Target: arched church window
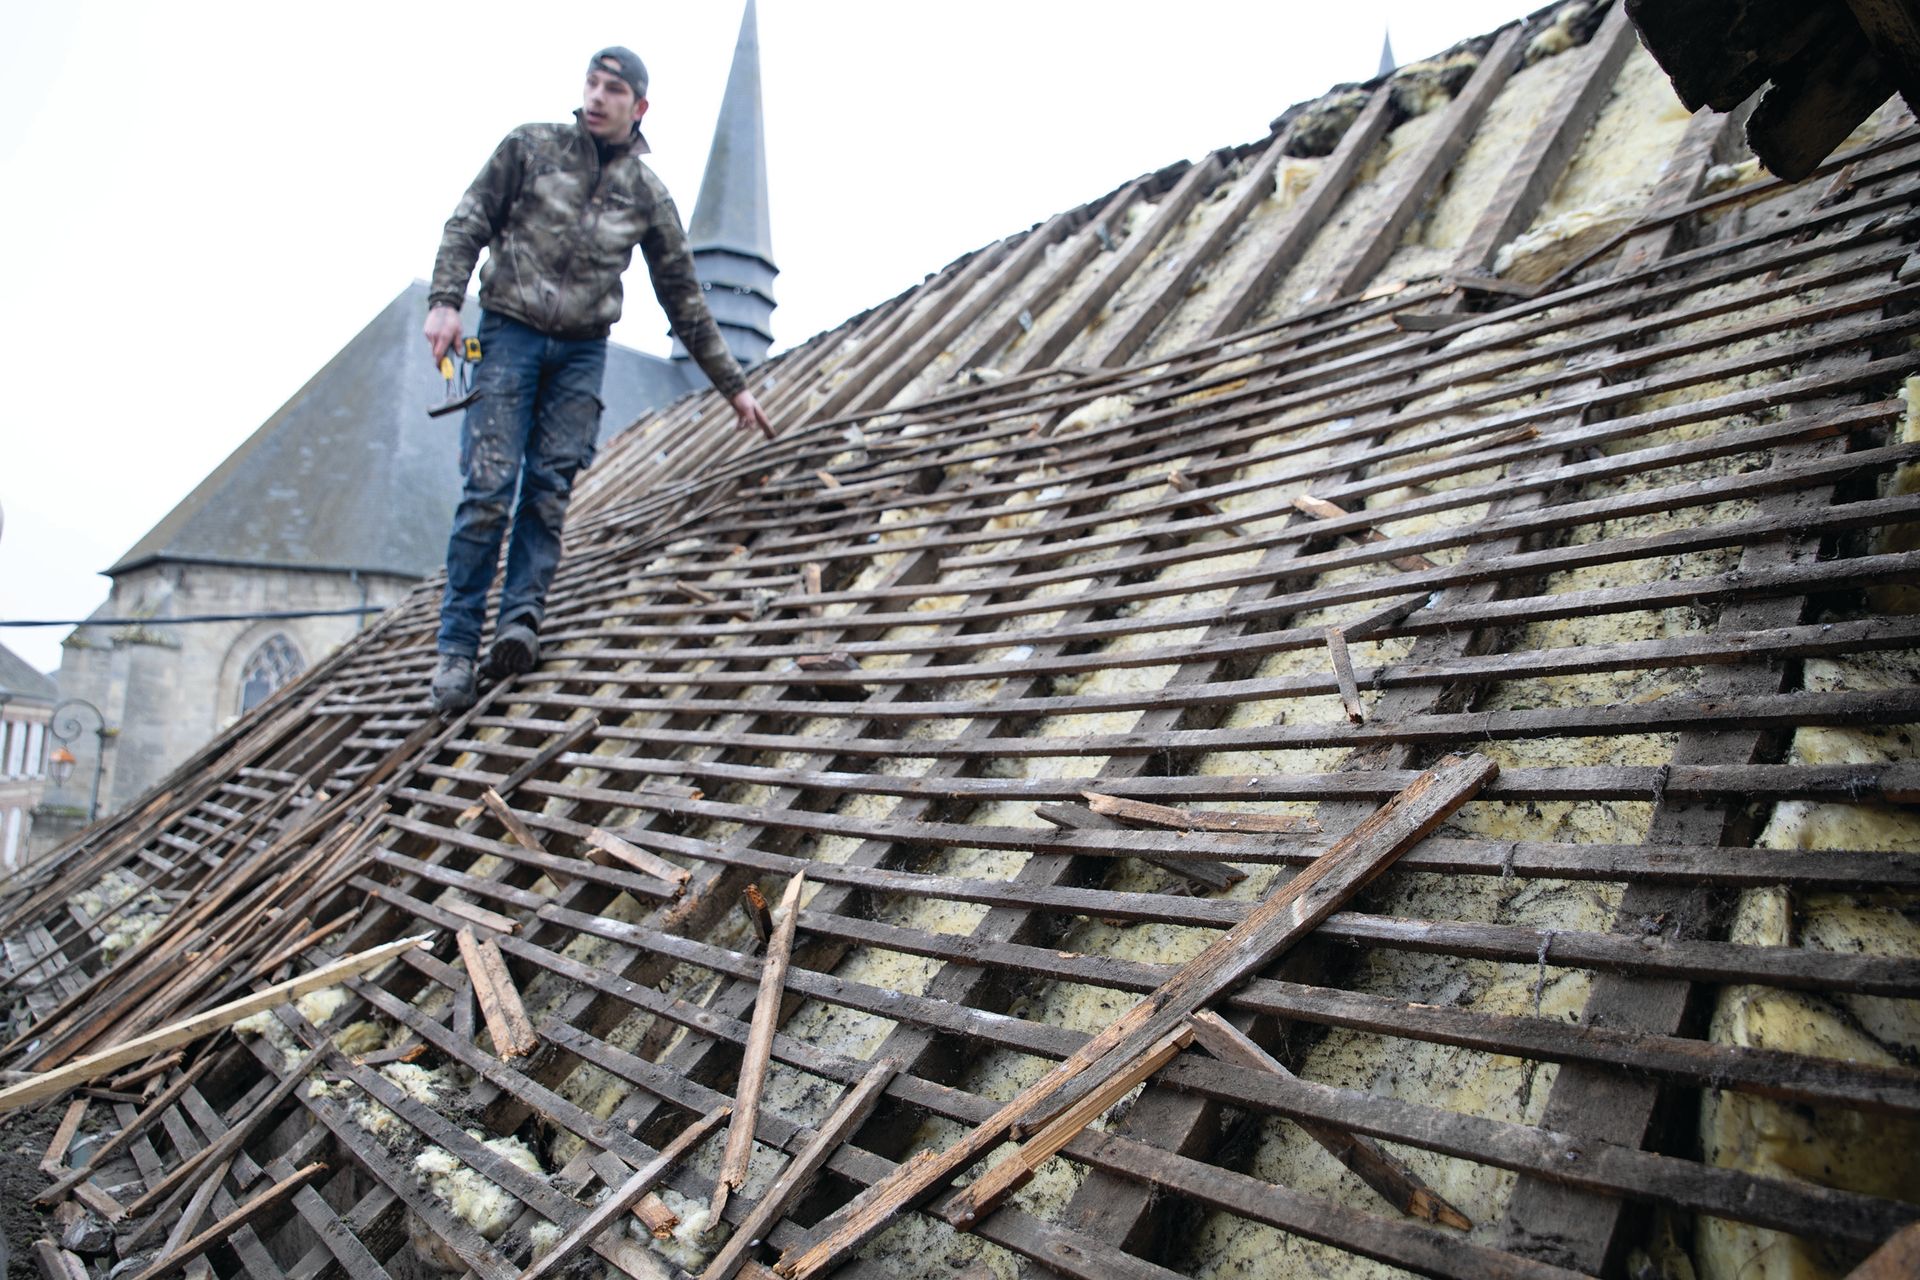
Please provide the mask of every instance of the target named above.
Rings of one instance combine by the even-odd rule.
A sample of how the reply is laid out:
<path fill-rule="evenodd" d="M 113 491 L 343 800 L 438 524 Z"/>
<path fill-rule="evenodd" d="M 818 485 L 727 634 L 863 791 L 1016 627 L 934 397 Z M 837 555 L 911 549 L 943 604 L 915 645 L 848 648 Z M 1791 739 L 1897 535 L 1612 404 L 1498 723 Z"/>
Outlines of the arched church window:
<path fill-rule="evenodd" d="M 299 675 L 304 669 L 304 661 L 299 651 L 284 634 L 275 634 L 262 643 L 248 659 L 242 670 L 239 694 L 240 712 L 245 713 L 261 703 L 275 691 Z"/>

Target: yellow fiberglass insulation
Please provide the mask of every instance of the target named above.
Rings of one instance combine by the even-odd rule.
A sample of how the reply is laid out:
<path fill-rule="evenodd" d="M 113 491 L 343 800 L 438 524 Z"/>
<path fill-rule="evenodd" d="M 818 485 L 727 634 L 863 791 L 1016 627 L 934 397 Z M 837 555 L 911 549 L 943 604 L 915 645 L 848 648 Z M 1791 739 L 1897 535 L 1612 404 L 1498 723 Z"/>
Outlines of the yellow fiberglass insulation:
<path fill-rule="evenodd" d="M 1730 1091 L 1707 1093 L 1701 1113 L 1701 1140 L 1709 1163 L 1763 1176 L 1794 1180 L 1908 1201 L 1920 1199 L 1920 1121 L 1840 1108 L 1793 1105 Z M 1710 1029 L 1714 1041 L 1885 1066 L 1909 1065 L 1920 1052 L 1920 1010 L 1915 1001 L 1870 996 L 1818 994 L 1753 986 L 1723 990 Z M 1741 944 L 1909 958 L 1920 955 L 1920 894 L 1795 893 L 1770 887 L 1742 895 L 1731 936 Z M 1696 1221 L 1694 1253 L 1700 1280 L 1837 1280 L 1860 1261 L 1860 1252 L 1748 1225 L 1702 1216 Z M 1778 804 L 1758 843 L 1767 848 L 1911 851 L 1920 847 L 1920 817 L 1905 808 L 1873 804 L 1818 804 L 1792 800 Z M 1794 736 L 1790 760 L 1806 764 L 1863 764 L 1915 759 L 1915 725 L 1868 729 L 1802 728 Z M 1806 661 L 1804 681 L 1809 690 L 1866 692 L 1920 683 L 1920 656 L 1910 651 Z"/>
<path fill-rule="evenodd" d="M 1572 59 L 1556 59 L 1514 75 L 1491 105 L 1460 160 L 1453 166 L 1443 189 L 1408 230 L 1396 252 L 1379 275 L 1381 280 L 1413 280 L 1436 275 L 1456 266 L 1455 255 L 1473 233 L 1515 155 L 1525 148 L 1538 122 L 1580 63 Z"/>
<path fill-rule="evenodd" d="M 1912 614 L 1920 611 L 1920 589 L 1910 586 L 1891 584 L 1874 588 L 1870 593 L 1870 599 L 1876 610 L 1883 613 Z M 1906 523 L 1884 526 L 1875 532 L 1873 549 L 1879 555 L 1920 549 L 1920 525 Z M 1899 394 L 1907 407 L 1900 424 L 1898 442 L 1904 444 L 1920 443 L 1920 377 L 1906 379 Z M 1909 463 L 1898 468 L 1888 480 L 1886 496 L 1903 496 L 1920 492 L 1920 464 Z"/>
<path fill-rule="evenodd" d="M 1690 118 L 1652 58 L 1637 46 L 1631 51 L 1614 84 L 1613 94 L 1583 141 L 1580 152 L 1527 231 L 1501 247 L 1492 266 L 1496 274 L 1528 284 L 1547 281 L 1640 219 L 1646 198 L 1683 135 Z"/>
<path fill-rule="evenodd" d="M 129 868 L 117 868 L 104 875 L 90 887 L 75 893 L 67 903 L 94 921 L 110 915 L 102 926 L 101 951 L 103 962 L 110 964 L 122 953 L 142 943 L 164 924 L 171 910 L 166 900 L 145 887 L 140 877 Z"/>
<path fill-rule="evenodd" d="M 412 1167 L 417 1182 L 456 1216 L 489 1241 L 496 1241 L 507 1231 L 522 1210 L 518 1199 L 441 1148 L 429 1146 L 414 1159 Z M 421 1261 L 453 1271 L 465 1270 L 465 1265 L 449 1248 L 410 1216 L 410 1233 Z M 537 1178 L 545 1175 L 535 1154 L 516 1137 L 500 1137 L 485 1140 L 483 1145 L 495 1155 Z M 478 1141 L 483 1136 L 475 1130 L 469 1134 Z"/>
<path fill-rule="evenodd" d="M 1639 200 L 1650 193 L 1682 137 L 1691 118 L 1656 62 L 1636 43 L 1616 77 L 1611 95 L 1582 143 L 1581 150 L 1540 211 L 1542 221 L 1626 196 Z"/>
<path fill-rule="evenodd" d="M 1481 55 L 1469 50 L 1463 50 L 1433 59 L 1405 65 L 1396 70 L 1388 83 L 1395 107 L 1407 117 L 1417 117 L 1446 107 L 1479 67 Z"/>
<path fill-rule="evenodd" d="M 1353 184 L 1353 189 L 1319 231 L 1283 283 L 1277 285 L 1249 325 L 1264 324 L 1328 299 L 1337 276 L 1354 260 L 1377 215 L 1392 196 L 1408 165 L 1414 163 L 1425 141 L 1446 121 L 1447 112 L 1435 112 L 1405 120 L 1376 145 Z"/>

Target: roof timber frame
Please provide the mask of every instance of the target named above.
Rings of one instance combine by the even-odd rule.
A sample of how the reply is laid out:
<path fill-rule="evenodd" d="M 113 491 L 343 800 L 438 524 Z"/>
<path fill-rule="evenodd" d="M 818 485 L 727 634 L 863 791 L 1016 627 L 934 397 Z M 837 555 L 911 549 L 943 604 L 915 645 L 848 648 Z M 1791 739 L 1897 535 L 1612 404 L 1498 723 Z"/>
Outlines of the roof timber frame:
<path fill-rule="evenodd" d="M 1920 509 L 1883 486 L 1920 448 L 1889 442 L 1918 293 L 1899 283 L 1920 144 L 1910 132 L 1852 158 L 1848 200 L 1825 207 L 1773 183 L 1741 195 L 1784 216 L 1706 228 L 1699 184 L 1718 139 L 1702 126 L 1684 136 L 1636 234 L 1582 277 L 1530 299 L 1433 284 L 1367 300 L 1376 264 L 1355 267 L 1338 302 L 1128 365 L 1163 319 L 1137 319 L 1069 368 L 1053 364 L 1158 247 L 1178 264 L 1135 316 L 1155 317 L 1232 228 L 1185 243 L 1184 215 L 1225 179 L 1225 158 L 1164 174 L 980 253 L 757 375 L 799 431 L 749 454 L 708 402 L 687 400 L 607 451 L 552 599 L 550 663 L 445 726 L 421 716 L 432 587 L 201 755 L 136 811 L 90 832 L 0 902 L 32 957 L 4 980 L 36 1013 L 7 1065 L 46 1067 L 284 972 L 436 926 L 440 944 L 352 987 L 357 1006 L 477 1081 L 463 1105 L 496 1132 L 571 1131 L 587 1150 L 551 1178 L 532 1177 L 340 1052 L 290 1007 L 280 1018 L 340 1078 L 506 1189 L 531 1222 L 577 1226 L 609 1164 L 634 1170 L 730 1096 L 762 966 L 721 930 L 745 884 L 802 871 L 821 886 L 803 910 L 781 1021 L 807 1001 L 893 1022 L 869 1057 L 902 1061 L 880 1105 L 767 1239 L 788 1250 L 833 1206 L 910 1158 L 926 1115 L 972 1124 L 995 1109 L 966 1071 L 987 1050 L 1065 1059 L 1082 1039 L 1020 1002 L 1051 982 L 1151 993 L 1170 969 L 1061 945 L 1087 919 L 1231 929 L 1250 905 L 1180 889 L 1182 864 L 1303 867 L 1443 751 L 1477 743 L 1671 736 L 1667 763 L 1506 768 L 1477 804 L 1648 803 L 1644 843 L 1500 841 L 1441 831 L 1392 873 L 1623 885 L 1613 929 L 1561 930 L 1400 915 L 1355 902 L 1327 919 L 1309 946 L 1222 1000 L 1220 1008 L 1297 1072 L 1317 1027 L 1562 1064 L 1546 1122 L 1524 1126 L 1180 1054 L 1121 1123 L 1065 1145 L 1089 1176 L 1055 1214 L 1002 1207 L 972 1228 L 1040 1276 L 1176 1275 L 1167 1212 L 1199 1205 L 1433 1276 L 1595 1274 L 1619 1253 L 1633 1205 L 1655 1200 L 1868 1249 L 1920 1214 L 1914 1205 L 1717 1169 L 1687 1154 L 1656 1122 L 1660 1093 L 1715 1088 L 1873 1114 L 1920 1114 L 1920 1074 L 1707 1041 L 1686 1016 L 1704 983 L 1912 998 L 1920 961 L 1753 946 L 1721 937 L 1700 895 L 1758 884 L 1912 892 L 1920 858 L 1861 850 L 1814 854 L 1748 847 L 1754 800 L 1911 804 L 1920 765 L 1795 765 L 1780 753 L 1790 729 L 1920 722 L 1914 691 L 1822 692 L 1796 683 L 1797 659 L 1920 649 L 1912 621 L 1821 612 L 1916 576 L 1920 557 L 1865 541 Z M 128 1141 L 129 1180 L 86 1185 L 125 1206 L 234 1125 L 258 1134 L 197 1189 L 201 1214 L 236 1224 L 204 1260 L 217 1275 L 384 1277 L 416 1217 L 479 1276 L 511 1276 L 527 1259 L 523 1234 L 493 1246 L 449 1213 L 335 1099 L 280 1085 L 290 1064 L 252 1040 L 208 1046 L 151 1082 L 180 1092 Z M 1215 1153 L 1226 1112 L 1297 1117 L 1521 1175 L 1505 1227 L 1475 1237 L 1269 1184 Z M 1576 1021 L 1411 1004 L 1350 988 L 1354 958 L 1378 950 L 1592 974 L 1588 1011 Z M 982 805 L 1079 804 L 1086 792 L 1180 804 L 1316 802 L 1319 830 L 1277 833 L 1011 824 Z M 497 1058 L 472 1011 L 453 936 L 463 928 L 496 943 L 518 988 L 559 984 L 532 1058 Z M 1686 674 L 1688 691 L 1621 707 L 1481 708 L 1501 686 L 1640 670 Z M 105 924 L 68 905 L 75 890 L 118 868 L 189 906 L 108 964 Z M 1270 658 L 1318 654 L 1329 615 L 1347 618 L 1365 721 L 1238 723 L 1235 708 L 1293 712 L 1339 691 L 1327 661 L 1269 675 Z M 1144 196 L 1162 207 L 1061 321 L 1028 335 L 1002 313 L 1107 254 L 1098 231 Z M 1638 616 L 1701 609 L 1712 625 L 1679 635 L 1515 649 L 1518 628 L 1555 619 Z M 894 404 L 942 348 L 987 357 L 1023 334 L 1031 374 Z M 1612 18 L 1549 117 L 1553 138 L 1578 138 L 1622 39 Z M 1481 226 L 1525 227 L 1573 148 L 1562 143 L 1498 192 Z M 1671 580 L 1561 592 L 1555 575 L 1716 553 L 1723 559 Z M 835 973 L 858 948 L 922 957 L 936 966 L 924 989 L 902 992 Z M 774 1061 L 849 1088 L 870 1063 L 783 1031 Z M 1350 748 L 1333 767 L 1201 773 L 1211 755 Z M 581 1063 L 611 1071 L 634 1090 L 603 1120 L 561 1092 Z M 685 887 L 589 852 L 598 829 L 688 869 Z M 896 907 L 918 899 L 981 908 L 967 934 L 901 923 Z M 754 1136 L 768 1150 L 801 1152 L 813 1132 L 764 1106 Z M 1124 423 L 1063 431 L 1073 410 L 1113 393 L 1135 402 Z M 950 855 L 978 847 L 1028 855 L 1006 879 L 965 871 Z M 1174 868 L 1160 893 L 1108 884 L 1134 858 Z M 1431 154 L 1458 154 L 1477 117 L 1464 94 Z M 1214 305 L 1240 324 L 1286 266 Z M 1082 676 L 1166 668 L 1141 688 L 1075 687 Z M 1089 772 L 1002 777 L 1004 761 L 1079 761 Z M 1625 536 L 1608 523 L 1659 512 L 1688 517 L 1662 532 Z M 1390 320 L 1406 307 L 1438 308 L 1448 327 L 1408 334 Z M 665 1182 L 703 1200 L 712 1182 L 684 1163 Z M 1306 491 L 1349 512 L 1325 521 L 1292 509 Z M 1478 236 L 1458 271 L 1478 274 L 1498 236 Z M 1665 911 L 1676 921 L 1651 942 L 1630 926 Z M 594 1246 L 614 1266 L 637 1244 L 605 1235 Z M 414 1001 L 442 987 L 456 997 L 437 1019 Z M 581 937 L 610 944 L 591 965 L 567 953 Z M 1068 717 L 1118 714 L 1125 727 L 1082 728 Z M 621 898 L 646 907 L 633 924 L 607 914 Z"/>

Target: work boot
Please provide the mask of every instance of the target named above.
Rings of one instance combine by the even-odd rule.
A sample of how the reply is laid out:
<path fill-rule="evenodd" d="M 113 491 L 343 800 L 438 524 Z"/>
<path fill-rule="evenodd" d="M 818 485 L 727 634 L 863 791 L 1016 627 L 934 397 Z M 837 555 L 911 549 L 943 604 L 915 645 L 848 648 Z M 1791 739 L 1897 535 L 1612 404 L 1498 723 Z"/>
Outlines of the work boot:
<path fill-rule="evenodd" d="M 431 681 L 431 699 L 434 710 L 442 716 L 458 714 L 473 706 L 477 699 L 475 665 L 473 657 L 454 654 L 442 654 Z"/>
<path fill-rule="evenodd" d="M 482 674 L 491 682 L 529 672 L 538 664 L 539 650 L 537 635 L 532 625 L 525 620 L 517 619 L 500 625 L 488 653 Z"/>

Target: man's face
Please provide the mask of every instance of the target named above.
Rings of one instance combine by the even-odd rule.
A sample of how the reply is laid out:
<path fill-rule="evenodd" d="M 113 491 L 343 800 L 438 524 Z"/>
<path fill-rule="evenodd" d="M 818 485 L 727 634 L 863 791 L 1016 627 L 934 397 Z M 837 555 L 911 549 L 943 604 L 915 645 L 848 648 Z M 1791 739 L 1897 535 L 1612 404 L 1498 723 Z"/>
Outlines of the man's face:
<path fill-rule="evenodd" d="M 648 104 L 645 98 L 636 98 L 630 85 L 617 75 L 596 68 L 589 71 L 583 92 L 583 116 L 588 132 L 605 142 L 622 142 L 629 137 L 634 126 L 644 114 Z"/>

